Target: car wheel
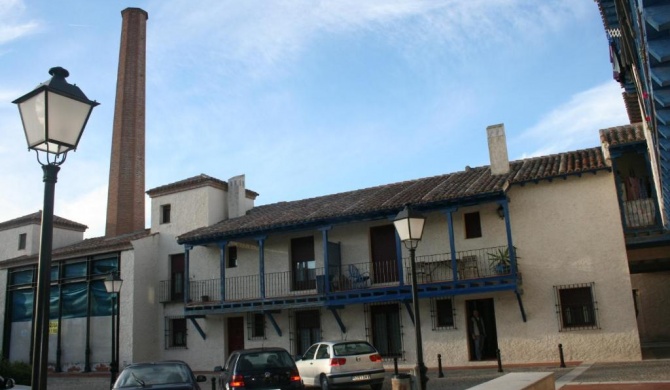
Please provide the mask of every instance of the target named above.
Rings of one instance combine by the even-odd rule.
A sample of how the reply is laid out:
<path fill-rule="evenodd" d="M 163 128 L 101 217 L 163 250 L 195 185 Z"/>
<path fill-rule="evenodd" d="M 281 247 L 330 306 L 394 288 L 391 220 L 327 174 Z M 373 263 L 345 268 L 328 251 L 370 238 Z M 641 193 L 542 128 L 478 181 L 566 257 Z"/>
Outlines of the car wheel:
<path fill-rule="evenodd" d="M 320 386 L 321 390 L 328 390 L 330 389 L 328 380 L 327 376 L 322 374 L 320 378 Z"/>
<path fill-rule="evenodd" d="M 376 384 L 371 384 L 371 389 L 374 390 L 382 390 L 383 385 L 382 383 L 378 383 Z"/>

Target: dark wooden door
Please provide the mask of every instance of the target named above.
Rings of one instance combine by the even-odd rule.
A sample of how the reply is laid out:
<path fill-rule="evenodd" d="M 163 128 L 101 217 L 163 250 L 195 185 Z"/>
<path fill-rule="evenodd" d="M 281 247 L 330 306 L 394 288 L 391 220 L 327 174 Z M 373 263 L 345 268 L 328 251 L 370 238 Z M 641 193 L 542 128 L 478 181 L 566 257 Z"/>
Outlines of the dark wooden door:
<path fill-rule="evenodd" d="M 227 333 L 228 355 L 234 351 L 240 349 L 244 349 L 244 317 L 230 317 L 227 321 Z"/>
<path fill-rule="evenodd" d="M 295 313 L 296 329 L 296 352 L 301 355 L 305 353 L 310 346 L 315 343 L 321 341 L 320 314 L 318 310 L 307 310 L 303 311 L 299 311 Z"/>
<path fill-rule="evenodd" d="M 398 304 L 385 304 L 383 305 L 375 305 L 371 306 L 371 314 L 372 336 L 373 345 L 377 348 L 380 354 L 384 357 L 402 357 L 400 313 Z"/>
<path fill-rule="evenodd" d="M 185 260 L 183 253 L 170 256 L 170 274 L 171 296 L 171 301 L 182 301 L 184 298 L 184 292 L 183 288 L 184 284 Z"/>
<path fill-rule="evenodd" d="M 372 266 L 372 283 L 385 283 L 398 281 L 397 247 L 396 246 L 396 233 L 394 225 L 383 225 L 385 226 L 372 227 L 370 231 Z"/>
<path fill-rule="evenodd" d="M 291 258 L 292 266 L 293 290 L 307 290 L 316 288 L 316 274 L 314 248 L 314 238 L 311 236 L 307 237 L 297 238 L 291 240 Z"/>

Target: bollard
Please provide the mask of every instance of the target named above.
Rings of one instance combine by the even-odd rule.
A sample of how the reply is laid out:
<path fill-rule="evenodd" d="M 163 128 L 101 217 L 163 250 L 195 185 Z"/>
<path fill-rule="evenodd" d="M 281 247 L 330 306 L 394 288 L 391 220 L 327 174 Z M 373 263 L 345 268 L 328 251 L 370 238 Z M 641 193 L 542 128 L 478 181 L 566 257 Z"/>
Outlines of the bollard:
<path fill-rule="evenodd" d="M 563 349 L 562 344 L 559 344 L 558 346 L 559 350 L 560 362 L 560 366 L 561 368 L 565 368 L 566 367 L 564 359 Z"/>
<path fill-rule="evenodd" d="M 438 376 L 439 378 L 443 378 L 444 376 L 442 369 L 441 354 L 439 354 L 437 355 L 438 359 Z"/>
<path fill-rule="evenodd" d="M 216 390 L 216 377 L 212 377 L 211 380 L 211 388 L 212 390 Z"/>
<path fill-rule="evenodd" d="M 500 348 L 496 350 L 497 358 L 498 368 L 498 372 L 503 372 L 501 358 Z"/>
<path fill-rule="evenodd" d="M 394 368 L 394 375 L 398 375 L 398 368 L 397 357 L 395 357 L 393 358 Z"/>

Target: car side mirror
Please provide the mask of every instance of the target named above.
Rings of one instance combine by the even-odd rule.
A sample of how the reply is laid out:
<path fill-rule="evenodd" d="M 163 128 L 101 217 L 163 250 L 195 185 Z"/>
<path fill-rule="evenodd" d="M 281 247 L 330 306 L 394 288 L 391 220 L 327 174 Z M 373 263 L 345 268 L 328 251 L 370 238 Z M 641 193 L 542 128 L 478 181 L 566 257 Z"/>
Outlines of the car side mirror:
<path fill-rule="evenodd" d="M 15 385 L 15 381 L 11 378 L 7 378 L 5 382 L 5 389 L 10 389 L 14 387 Z"/>
<path fill-rule="evenodd" d="M 214 369 L 215 372 L 219 372 L 223 371 L 223 367 L 221 366 L 215 366 Z"/>
<path fill-rule="evenodd" d="M 196 382 L 206 382 L 207 380 L 206 376 L 204 375 L 197 375 L 196 378 Z"/>

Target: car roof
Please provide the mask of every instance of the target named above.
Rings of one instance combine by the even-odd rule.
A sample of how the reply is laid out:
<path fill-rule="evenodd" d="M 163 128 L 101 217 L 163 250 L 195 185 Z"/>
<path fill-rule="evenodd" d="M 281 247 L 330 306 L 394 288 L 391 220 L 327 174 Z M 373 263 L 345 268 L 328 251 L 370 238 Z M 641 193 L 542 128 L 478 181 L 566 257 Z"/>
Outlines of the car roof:
<path fill-rule="evenodd" d="M 364 343 L 369 344 L 369 342 L 365 340 L 323 340 L 313 344 L 324 344 L 333 345 L 345 343 Z"/>
<path fill-rule="evenodd" d="M 234 351 L 234 353 L 245 354 L 263 352 L 289 352 L 285 349 L 280 347 L 262 347 L 258 348 L 254 348 L 238 350 Z"/>
<path fill-rule="evenodd" d="M 143 366 L 153 365 L 170 364 L 180 364 L 188 366 L 189 365 L 185 362 L 180 360 L 165 360 L 161 361 L 139 362 L 130 363 L 125 366 L 126 367 Z"/>

